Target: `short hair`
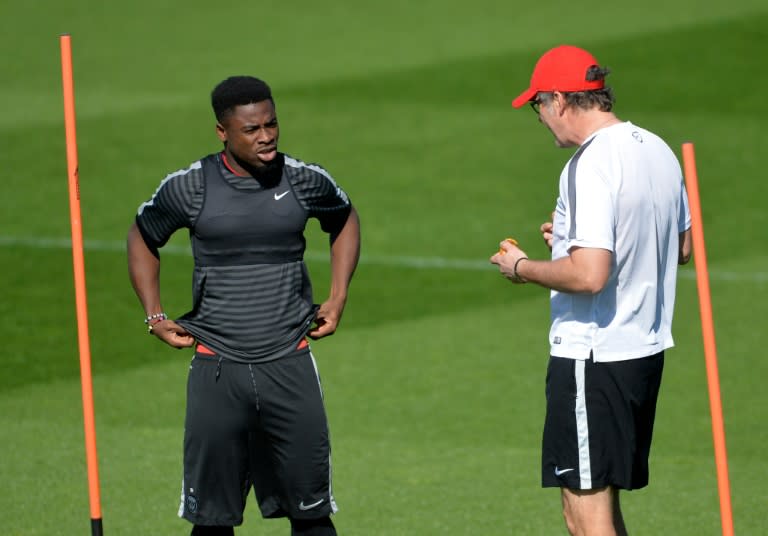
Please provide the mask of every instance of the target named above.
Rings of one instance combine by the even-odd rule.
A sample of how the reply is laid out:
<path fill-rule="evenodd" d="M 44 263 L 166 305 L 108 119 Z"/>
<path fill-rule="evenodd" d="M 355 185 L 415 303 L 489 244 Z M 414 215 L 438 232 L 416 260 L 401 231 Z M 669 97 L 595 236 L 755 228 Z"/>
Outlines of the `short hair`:
<path fill-rule="evenodd" d="M 600 111 L 607 112 L 611 112 L 615 101 L 615 97 L 612 88 L 605 85 L 602 89 L 567 92 L 561 92 L 564 96 L 567 106 L 587 110 L 597 107 Z M 611 71 L 606 67 L 602 67 L 595 65 L 588 68 L 586 75 L 585 80 L 590 81 L 604 80 Z M 551 98 L 552 92 L 540 93 L 540 99 L 543 103 L 547 103 Z"/>
<path fill-rule="evenodd" d="M 565 93 L 566 103 L 571 106 L 587 110 L 597 107 L 600 111 L 607 112 L 611 111 L 615 102 L 615 98 L 612 88 L 605 85 L 602 89 L 587 91 Z M 588 68 L 586 75 L 586 80 L 591 81 L 604 80 L 611 71 L 606 67 L 601 67 L 596 64 Z"/>
<path fill-rule="evenodd" d="M 265 100 L 269 100 L 273 101 L 270 87 L 263 80 L 249 76 L 232 76 L 219 83 L 213 90 L 211 94 L 211 102 L 213 110 L 217 120 L 221 121 L 227 117 L 232 111 L 237 106 L 260 102 Z"/>

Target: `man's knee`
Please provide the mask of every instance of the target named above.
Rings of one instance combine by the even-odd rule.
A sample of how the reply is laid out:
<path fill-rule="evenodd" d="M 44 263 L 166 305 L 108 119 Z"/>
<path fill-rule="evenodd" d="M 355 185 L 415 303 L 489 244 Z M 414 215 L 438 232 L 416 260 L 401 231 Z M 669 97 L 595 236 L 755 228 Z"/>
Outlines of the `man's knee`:
<path fill-rule="evenodd" d="M 562 514 L 568 531 L 571 536 L 575 536 L 577 533 L 577 525 L 568 507 L 564 503 Z"/>
<path fill-rule="evenodd" d="M 576 536 L 578 529 L 577 516 L 573 509 L 572 501 L 569 501 L 569 497 L 566 495 L 565 490 L 561 490 L 562 492 L 561 496 L 562 504 L 562 514 L 568 531 L 571 536 Z"/>
<path fill-rule="evenodd" d="M 614 492 L 611 487 L 590 490 L 574 490 L 561 487 L 563 509 L 563 513 L 568 530 L 572 535 L 595 534 L 614 534 L 613 498 Z"/>

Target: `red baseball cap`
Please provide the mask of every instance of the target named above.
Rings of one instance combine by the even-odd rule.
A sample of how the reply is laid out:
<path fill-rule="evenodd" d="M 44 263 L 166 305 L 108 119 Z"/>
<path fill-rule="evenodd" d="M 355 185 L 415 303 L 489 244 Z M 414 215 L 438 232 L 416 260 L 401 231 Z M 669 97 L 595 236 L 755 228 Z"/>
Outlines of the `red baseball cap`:
<path fill-rule="evenodd" d="M 599 65 L 596 59 L 587 51 L 577 47 L 568 45 L 562 45 L 549 50 L 543 54 L 536 64 L 531 78 L 530 87 L 512 101 L 512 107 L 520 108 L 535 97 L 538 92 L 550 92 L 554 91 L 569 92 L 594 90 L 604 88 L 604 80 L 586 81 L 587 70 L 592 66 Z"/>

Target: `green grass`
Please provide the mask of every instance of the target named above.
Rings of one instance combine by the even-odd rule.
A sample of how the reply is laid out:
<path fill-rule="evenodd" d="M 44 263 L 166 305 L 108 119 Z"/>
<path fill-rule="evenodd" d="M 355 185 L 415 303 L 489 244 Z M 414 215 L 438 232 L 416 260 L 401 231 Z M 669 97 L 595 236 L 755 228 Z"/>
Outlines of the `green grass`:
<path fill-rule="evenodd" d="M 736 533 L 763 534 L 768 497 L 759 477 L 768 472 L 764 453 L 767 362 L 762 355 L 768 291 L 763 155 L 767 114 L 760 88 L 765 84 L 768 12 L 762 0 L 614 2 L 596 9 L 560 2 L 525 7 L 507 2 L 365 2 L 254 4 L 233 9 L 205 2 L 56 3 L 49 0 L 4 6 L 0 18 L 0 169 L 4 170 L 0 219 L 0 332 L 6 351 L 0 383 L 0 471 L 3 535 L 85 535 L 89 524 L 71 253 L 63 244 L 69 232 L 58 35 L 72 33 L 82 205 L 103 519 L 106 535 L 188 534 L 188 524 L 177 519 L 187 352 L 166 349 L 144 333 L 141 309 L 128 283 L 122 243 L 137 206 L 150 195 L 164 175 L 218 148 L 207 98 L 213 85 L 228 74 L 262 75 L 273 86 L 281 122 L 281 148 L 296 157 L 324 164 L 351 195 L 363 220 L 363 255 L 339 334 L 314 345 L 324 383 L 333 436 L 335 493 L 341 510 L 334 520 L 343 535 L 563 535 L 557 492 L 539 488 L 539 454 L 549 315 L 546 290 L 508 285 L 486 262 L 501 237 L 515 235 L 533 257 L 546 255 L 536 229 L 554 206 L 558 173 L 571 152 L 558 150 L 529 110 L 513 111 L 508 104 L 525 86 L 539 53 L 563 41 L 583 45 L 611 68 L 619 116 L 660 133 L 677 152 L 683 140 L 695 142 L 710 271 Z M 674 329 L 677 347 L 668 353 L 651 462 L 651 486 L 623 498 L 631 534 L 716 535 L 721 531 L 697 293 L 693 267 L 681 271 Z M 162 286 L 166 310 L 176 316 L 189 308 L 191 263 L 181 232 L 163 258 Z M 311 226 L 309 263 L 319 300 L 327 290 L 326 239 Z M 285 522 L 261 520 L 252 498 L 241 534 L 287 534 Z"/>

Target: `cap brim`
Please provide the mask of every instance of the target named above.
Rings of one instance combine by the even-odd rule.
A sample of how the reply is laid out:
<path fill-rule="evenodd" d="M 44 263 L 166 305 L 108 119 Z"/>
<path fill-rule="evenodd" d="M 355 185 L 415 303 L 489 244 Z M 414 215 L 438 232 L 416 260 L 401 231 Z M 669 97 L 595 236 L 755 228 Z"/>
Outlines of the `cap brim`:
<path fill-rule="evenodd" d="M 531 101 L 537 94 L 537 90 L 530 88 L 528 88 L 516 98 L 512 102 L 512 107 L 519 108 L 525 105 L 526 103 Z"/>

